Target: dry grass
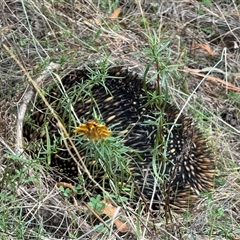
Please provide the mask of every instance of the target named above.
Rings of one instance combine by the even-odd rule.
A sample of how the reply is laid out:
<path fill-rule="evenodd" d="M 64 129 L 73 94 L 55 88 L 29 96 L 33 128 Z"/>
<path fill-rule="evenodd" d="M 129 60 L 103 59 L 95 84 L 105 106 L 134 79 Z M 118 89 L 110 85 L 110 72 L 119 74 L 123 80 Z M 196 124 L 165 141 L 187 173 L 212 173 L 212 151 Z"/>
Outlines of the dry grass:
<path fill-rule="evenodd" d="M 217 1 L 156 1 L 121 1 L 122 12 L 117 20 L 108 18 L 118 5 L 116 1 L 85 0 L 75 1 L 36 1 L 32 0 L 24 1 L 2 0 L 0 9 L 1 31 L 1 42 L 11 50 L 2 47 L 0 51 L 1 60 L 0 69 L 1 78 L 0 83 L 0 152 L 1 156 L 0 233 L 1 239 L 63 239 L 68 233 L 74 239 L 240 239 L 240 102 L 239 46 L 240 42 L 240 5 L 235 0 Z M 54 185 L 46 170 L 38 163 L 23 156 L 16 156 L 16 136 L 17 112 L 25 100 L 24 96 L 29 90 L 29 83 L 25 73 L 29 73 L 33 79 L 38 79 L 50 61 L 61 65 L 60 77 L 72 68 L 88 64 L 95 64 L 106 60 L 114 65 L 125 65 L 142 74 L 152 58 L 145 50 L 149 47 L 149 39 L 145 36 L 151 36 L 153 28 L 160 43 L 169 42 L 169 53 L 161 51 L 160 55 L 167 65 L 175 65 L 176 74 L 168 76 L 168 80 L 172 99 L 180 108 L 189 100 L 186 111 L 196 119 L 199 126 L 208 136 L 217 157 L 216 168 L 216 189 L 210 198 L 203 197 L 189 215 L 174 215 L 172 223 L 165 225 L 163 218 L 138 219 L 132 215 L 125 216 L 132 229 L 131 233 L 120 234 L 115 230 L 106 232 L 100 231 L 83 206 L 74 200 L 70 203 Z M 149 75 L 154 75 L 156 67 L 152 64 Z M 23 65 L 22 69 L 12 55 Z M 226 88 L 231 84 L 233 91 Z"/>

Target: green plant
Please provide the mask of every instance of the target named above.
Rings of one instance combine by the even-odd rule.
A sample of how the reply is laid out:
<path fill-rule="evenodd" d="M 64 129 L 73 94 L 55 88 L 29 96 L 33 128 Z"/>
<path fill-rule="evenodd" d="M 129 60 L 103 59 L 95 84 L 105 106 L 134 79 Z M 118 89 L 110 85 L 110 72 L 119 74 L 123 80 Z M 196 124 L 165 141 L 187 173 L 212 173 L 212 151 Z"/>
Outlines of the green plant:
<path fill-rule="evenodd" d="M 211 5 L 212 5 L 212 4 L 211 0 L 202 0 L 201 3 L 202 5 L 207 7 Z M 197 13 L 200 15 L 204 14 L 204 10 L 201 8 L 199 9 L 197 9 Z"/>
<path fill-rule="evenodd" d="M 231 100 L 235 102 L 239 105 L 240 105 L 240 98 L 239 93 L 238 93 L 234 91 L 229 91 L 227 96 L 229 100 Z"/>
<path fill-rule="evenodd" d="M 206 6 L 211 5 L 212 4 L 211 0 L 202 0 L 201 3 Z"/>
<path fill-rule="evenodd" d="M 65 197 L 69 197 L 72 193 L 72 190 L 71 189 L 66 187 L 66 188 L 62 186 L 59 187 L 59 188 L 62 193 Z"/>
<path fill-rule="evenodd" d="M 118 7 L 118 1 L 116 0 L 94 0 L 93 2 L 95 3 L 98 8 L 102 9 L 105 13 L 110 14 Z"/>
<path fill-rule="evenodd" d="M 227 220 L 225 214 L 225 210 L 221 207 L 213 207 L 211 210 L 211 212 L 208 217 L 209 217 L 210 228 L 208 233 L 211 238 L 214 234 L 218 234 L 221 236 L 227 237 L 227 239 L 234 239 L 232 234 L 233 230 L 229 230 L 231 229 L 230 227 L 232 223 L 230 222 L 232 221 Z M 220 225 L 219 223 L 222 221 L 222 222 Z M 218 221 L 218 225 L 217 223 Z"/>
<path fill-rule="evenodd" d="M 27 200 L 23 197 L 23 193 L 27 193 L 32 186 L 38 186 L 39 182 L 39 168 L 38 161 L 34 160 L 30 160 L 12 153 L 9 153 L 7 158 L 3 176 L 2 177 L 0 183 L 1 188 L 0 199 L 0 213 L 1 217 L 0 222 L 0 239 L 27 239 L 29 232 L 29 225 L 33 219 L 29 219 L 26 221 L 26 215 L 27 204 Z M 38 226 L 37 235 L 41 236 L 42 226 Z M 32 195 L 30 199 L 35 199 Z M 29 192 L 27 196 L 30 196 Z"/>
<path fill-rule="evenodd" d="M 148 40 L 148 44 L 144 51 L 146 56 L 149 60 L 144 73 L 145 89 L 148 100 L 148 104 L 153 104 L 157 107 L 158 111 L 153 114 L 153 117 L 149 117 L 149 121 L 145 122 L 145 124 L 149 124 L 156 127 L 156 132 L 150 133 L 155 135 L 155 142 L 152 151 L 153 156 L 152 161 L 152 165 L 154 176 L 158 183 L 162 185 L 165 189 L 165 182 L 168 181 L 170 176 L 163 174 L 167 161 L 167 147 L 171 132 L 171 130 L 165 138 L 163 130 L 165 127 L 164 112 L 166 105 L 169 100 L 168 81 L 171 75 L 177 75 L 177 71 L 175 70 L 177 65 L 172 65 L 170 62 L 172 52 L 170 48 L 169 49 L 170 42 L 161 41 L 159 35 L 154 30 L 148 34 L 144 33 Z M 147 82 L 151 81 L 153 78 L 156 83 L 156 90 L 152 92 L 147 91 L 146 86 Z M 147 80 L 147 75 L 149 71 L 153 67 L 155 67 L 156 73 L 151 79 Z M 165 214 L 167 217 L 169 209 L 166 208 Z M 167 188 L 162 191 L 167 193 Z M 166 206 L 168 205 L 166 197 Z"/>
<path fill-rule="evenodd" d="M 201 28 L 201 30 L 207 34 L 211 34 L 211 35 L 215 34 L 215 31 L 209 28 Z"/>
<path fill-rule="evenodd" d="M 91 197 L 89 203 L 88 201 L 88 206 L 92 208 L 93 210 L 97 212 L 101 212 L 104 209 L 105 205 L 102 201 L 102 198 L 100 194 L 99 194 L 95 197 Z"/>

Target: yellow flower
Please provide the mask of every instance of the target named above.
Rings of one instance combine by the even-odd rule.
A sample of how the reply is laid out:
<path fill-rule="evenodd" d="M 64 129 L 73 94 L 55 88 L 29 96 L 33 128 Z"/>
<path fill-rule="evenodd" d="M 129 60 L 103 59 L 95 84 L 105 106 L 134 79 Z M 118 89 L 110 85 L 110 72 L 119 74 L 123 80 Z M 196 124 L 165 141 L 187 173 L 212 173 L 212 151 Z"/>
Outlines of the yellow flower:
<path fill-rule="evenodd" d="M 83 134 L 88 137 L 88 138 L 92 140 L 96 140 L 103 139 L 111 135 L 111 131 L 104 125 L 98 123 L 98 122 L 91 120 L 90 120 L 84 124 L 81 125 L 75 128 L 74 132 L 79 134 Z"/>

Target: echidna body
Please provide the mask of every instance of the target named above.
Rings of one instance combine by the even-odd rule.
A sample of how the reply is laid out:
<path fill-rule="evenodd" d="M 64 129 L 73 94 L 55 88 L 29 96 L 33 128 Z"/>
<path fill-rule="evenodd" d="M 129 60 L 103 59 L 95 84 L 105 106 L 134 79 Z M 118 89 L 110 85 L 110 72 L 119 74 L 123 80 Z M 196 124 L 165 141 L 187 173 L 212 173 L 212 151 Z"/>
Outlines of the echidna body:
<path fill-rule="evenodd" d="M 113 131 L 113 137 L 121 133 L 123 144 L 133 150 L 128 153 L 131 157 L 128 168 L 132 175 L 126 181 L 132 178 L 136 185 L 135 195 L 142 195 L 147 201 L 153 199 L 156 204 L 163 204 L 167 201 L 177 210 L 186 208 L 197 199 L 200 192 L 212 190 L 213 184 L 214 158 L 205 140 L 191 119 L 182 115 L 178 116 L 179 112 L 176 108 L 169 104 L 150 102 L 147 96 L 147 91 L 151 92 L 149 86 L 144 84 L 143 80 L 139 75 L 121 67 L 114 67 L 102 73 L 94 74 L 88 69 L 74 70 L 61 79 L 63 88 L 59 87 L 51 88 L 46 98 L 61 119 L 67 131 L 71 133 L 75 125 L 72 108 L 81 122 L 90 120 L 97 116 L 107 126 Z M 34 127 L 27 123 L 24 127 L 24 136 L 29 140 L 41 138 L 45 144 L 49 135 L 52 142 L 58 142 L 56 153 L 51 155 L 51 166 L 72 180 L 79 175 L 77 166 L 65 146 L 60 140 L 60 131 L 54 118 L 44 103 L 40 99 L 34 106 L 34 110 L 31 116 Z M 83 146 L 77 146 L 82 156 L 86 157 L 87 153 Z M 102 178 L 100 174 L 104 175 L 104 167 L 98 174 L 92 173 L 98 181 Z M 158 119 L 162 119 L 160 125 Z"/>

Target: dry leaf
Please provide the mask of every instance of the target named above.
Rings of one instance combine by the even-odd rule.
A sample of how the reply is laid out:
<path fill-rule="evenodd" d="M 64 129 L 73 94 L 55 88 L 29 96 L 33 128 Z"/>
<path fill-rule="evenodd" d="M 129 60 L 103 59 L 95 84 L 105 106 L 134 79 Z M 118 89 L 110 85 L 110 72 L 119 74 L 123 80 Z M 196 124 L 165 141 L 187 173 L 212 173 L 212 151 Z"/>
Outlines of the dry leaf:
<path fill-rule="evenodd" d="M 57 182 L 57 187 L 64 186 L 62 187 L 66 187 L 72 190 L 73 190 L 73 188 L 72 184 L 64 182 Z"/>
<path fill-rule="evenodd" d="M 89 139 L 94 140 L 103 139 L 111 135 L 111 131 L 104 125 L 98 123 L 98 122 L 90 120 L 91 121 L 86 122 L 86 123 L 79 126 L 74 130 L 75 133 L 82 134 L 86 135 Z"/>
<path fill-rule="evenodd" d="M 76 193 L 76 192 L 72 184 L 71 183 L 61 182 L 57 182 L 57 187 L 63 186 L 63 187 L 71 189 L 74 194 Z"/>
<path fill-rule="evenodd" d="M 205 44 L 203 44 L 193 43 L 192 45 L 192 49 L 194 49 L 201 48 L 207 51 L 209 55 L 213 56 L 214 55 L 212 50 L 211 49 L 209 45 Z"/>
<path fill-rule="evenodd" d="M 110 16 L 110 19 L 115 20 L 116 20 L 121 12 L 122 8 L 121 10 L 121 7 L 117 8 Z"/>
<path fill-rule="evenodd" d="M 238 92 L 240 92 L 240 88 L 230 83 L 216 77 L 214 77 L 210 75 L 206 77 L 206 80 L 210 81 L 215 82 L 221 83 L 224 87 L 224 88 L 228 90 L 232 90 Z M 200 73 L 199 74 L 200 70 L 196 69 L 193 69 L 187 68 L 183 71 L 186 72 L 196 75 L 196 76 L 205 77 L 205 75 Z"/>
<path fill-rule="evenodd" d="M 114 218 L 117 214 L 119 210 L 119 208 L 117 208 L 111 205 L 112 204 L 107 204 L 103 210 L 102 209 L 102 213 L 106 215 L 110 218 Z M 130 228 L 128 224 L 127 223 L 123 223 L 121 220 L 117 219 L 116 220 L 115 218 L 114 223 L 119 232 L 129 232 L 130 230 Z"/>

